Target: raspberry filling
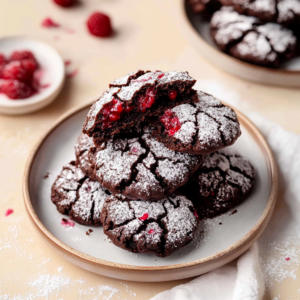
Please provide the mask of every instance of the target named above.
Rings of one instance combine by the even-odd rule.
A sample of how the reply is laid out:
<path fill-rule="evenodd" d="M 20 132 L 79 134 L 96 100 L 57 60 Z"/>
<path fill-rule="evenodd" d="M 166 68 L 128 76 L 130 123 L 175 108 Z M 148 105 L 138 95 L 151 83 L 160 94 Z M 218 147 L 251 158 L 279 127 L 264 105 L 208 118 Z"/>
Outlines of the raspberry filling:
<path fill-rule="evenodd" d="M 139 219 L 143 221 L 147 220 L 148 218 L 148 213 L 144 213 Z"/>
<path fill-rule="evenodd" d="M 170 136 L 174 136 L 177 131 L 181 128 L 181 124 L 177 116 L 171 111 L 173 110 L 167 109 L 164 114 L 161 118 L 161 122 L 164 124 L 165 128 L 169 135 Z"/>
<path fill-rule="evenodd" d="M 150 234 L 154 233 L 154 229 L 151 229 L 147 232 Z"/>
<path fill-rule="evenodd" d="M 194 215 L 196 218 L 200 218 L 199 217 L 196 210 L 195 212 L 194 210 Z"/>
<path fill-rule="evenodd" d="M 148 108 L 149 108 L 155 103 L 156 97 L 156 92 L 154 87 L 149 87 L 146 92 L 145 95 L 140 96 L 139 100 L 137 101 L 139 102 L 138 107 L 138 111 L 142 112 L 142 113 L 146 112 Z"/>
<path fill-rule="evenodd" d="M 176 99 L 177 95 L 177 91 L 175 90 L 170 90 L 169 92 L 168 90 L 168 95 L 169 99 L 173 101 L 174 100 Z"/>
<path fill-rule="evenodd" d="M 104 107 L 102 115 L 102 129 L 109 128 L 112 126 L 112 123 L 120 119 L 121 118 L 121 114 L 124 109 L 123 107 L 123 103 L 121 101 L 114 98 L 111 103 L 108 104 Z"/>

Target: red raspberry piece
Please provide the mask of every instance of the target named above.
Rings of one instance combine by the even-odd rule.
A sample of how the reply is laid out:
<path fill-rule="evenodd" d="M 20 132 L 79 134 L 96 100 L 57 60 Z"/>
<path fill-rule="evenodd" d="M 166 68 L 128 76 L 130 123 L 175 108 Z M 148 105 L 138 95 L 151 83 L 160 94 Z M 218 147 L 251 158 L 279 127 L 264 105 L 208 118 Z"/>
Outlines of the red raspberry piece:
<path fill-rule="evenodd" d="M 30 72 L 34 72 L 37 68 L 38 67 L 37 64 L 36 60 L 30 59 L 25 59 L 21 61 L 23 62 L 22 63 L 25 68 L 26 69 L 30 71 Z"/>
<path fill-rule="evenodd" d="M 74 4 L 74 0 L 52 0 L 58 5 L 64 7 L 68 7 Z"/>
<path fill-rule="evenodd" d="M 195 209 L 194 214 L 196 218 L 199 218 L 199 215 L 198 215 L 196 210 Z"/>
<path fill-rule="evenodd" d="M 15 51 L 11 54 L 10 59 L 10 61 L 20 61 L 30 59 L 36 62 L 36 60 L 32 52 L 25 50 L 21 50 L 23 51 Z"/>
<path fill-rule="evenodd" d="M 147 220 L 149 215 L 147 214 L 149 213 L 144 213 L 139 219 L 143 221 Z"/>
<path fill-rule="evenodd" d="M 134 106 L 126 104 L 125 109 L 124 107 L 124 112 L 127 113 L 131 112 L 134 107 Z"/>
<path fill-rule="evenodd" d="M 1 92 L 5 94 L 11 99 L 22 99 L 30 97 L 33 93 L 33 89 L 30 86 L 23 82 L 16 80 L 5 80 L 2 85 L 1 90 Z"/>
<path fill-rule="evenodd" d="M 177 96 L 177 91 L 175 90 L 170 90 L 168 93 L 169 99 L 171 100 L 175 100 Z"/>
<path fill-rule="evenodd" d="M 23 61 L 13 61 L 6 65 L 3 71 L 2 76 L 4 79 L 13 79 L 28 82 L 32 81 L 33 77 L 34 70 L 32 66 L 28 61 L 24 63 Z"/>
<path fill-rule="evenodd" d="M 147 232 L 150 234 L 154 233 L 154 229 L 151 229 Z"/>
<path fill-rule="evenodd" d="M 160 119 L 161 121 L 164 125 L 166 130 L 170 136 L 174 136 L 175 133 L 181 128 L 181 124 L 177 116 L 169 109 L 170 110 L 166 110 L 164 114 Z"/>
<path fill-rule="evenodd" d="M 47 28 L 51 28 L 60 27 L 60 25 L 52 20 L 51 18 L 47 18 L 43 20 L 42 25 L 43 27 Z"/>
<path fill-rule="evenodd" d="M 112 31 L 112 29 L 110 19 L 107 15 L 104 14 L 99 12 L 96 12 L 91 15 L 87 21 L 87 26 L 90 33 L 95 36 L 102 37 L 107 37 L 111 35 Z"/>
<path fill-rule="evenodd" d="M 0 65 L 4 65 L 8 63 L 7 62 L 6 57 L 2 54 L 0 52 Z"/>

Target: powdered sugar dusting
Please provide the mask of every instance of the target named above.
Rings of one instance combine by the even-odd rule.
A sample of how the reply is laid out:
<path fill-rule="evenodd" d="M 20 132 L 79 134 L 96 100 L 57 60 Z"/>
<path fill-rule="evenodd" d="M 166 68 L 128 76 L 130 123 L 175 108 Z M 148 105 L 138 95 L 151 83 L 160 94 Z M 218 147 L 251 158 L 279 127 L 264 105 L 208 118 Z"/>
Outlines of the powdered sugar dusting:
<path fill-rule="evenodd" d="M 107 199 L 104 205 L 102 219 L 108 220 L 104 224 L 104 233 L 113 240 L 114 244 L 133 252 L 148 253 L 153 253 L 158 256 L 167 256 L 188 243 L 193 239 L 195 231 L 198 225 L 198 221 L 194 214 L 194 209 L 192 203 L 185 196 L 174 195 L 156 202 L 130 200 L 119 195 L 115 195 Z M 120 208 L 124 212 L 120 218 Z M 127 244 L 126 241 L 133 241 Z M 165 239 L 165 244 L 161 241 Z"/>
<path fill-rule="evenodd" d="M 109 189 L 114 193 L 121 193 L 129 196 L 134 199 L 159 199 L 172 192 L 179 186 L 186 182 L 191 171 L 195 169 L 201 162 L 201 158 L 194 155 L 180 153 L 167 149 L 164 145 L 153 138 L 148 128 L 144 128 L 144 133 L 137 133 L 135 138 L 119 140 L 112 140 L 108 141 L 103 149 L 97 149 L 95 157 L 95 165 L 97 178 L 101 184 Z M 126 182 L 126 187 L 122 189 L 122 182 Z"/>
<path fill-rule="evenodd" d="M 253 63 L 265 65 L 277 65 L 287 57 L 294 54 L 297 40 L 295 36 L 291 30 L 285 28 L 279 24 L 269 23 L 262 25 L 260 21 L 253 17 L 241 15 L 234 11 L 232 7 L 223 7 L 222 9 L 214 14 L 211 21 L 212 33 L 216 43 L 223 51 L 227 52 L 236 57 Z M 245 0 L 247 6 L 258 5 L 259 1 L 256 1 L 249 3 Z M 298 5 L 300 10 L 300 5 L 298 0 Z M 277 54 L 285 54 L 280 56 Z"/>

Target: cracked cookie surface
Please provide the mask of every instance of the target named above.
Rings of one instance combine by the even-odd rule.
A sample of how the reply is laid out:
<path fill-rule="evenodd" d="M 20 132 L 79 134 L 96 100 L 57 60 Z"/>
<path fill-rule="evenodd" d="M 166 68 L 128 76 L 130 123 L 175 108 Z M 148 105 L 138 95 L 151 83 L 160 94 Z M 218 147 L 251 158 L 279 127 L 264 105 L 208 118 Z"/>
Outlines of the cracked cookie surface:
<path fill-rule="evenodd" d="M 262 24 L 257 18 L 239 14 L 231 7 L 222 7 L 222 9 L 214 14 L 211 20 L 211 32 L 215 42 L 221 50 L 237 58 L 254 64 L 271 67 L 278 67 L 279 64 L 295 56 L 296 52 L 297 38 L 291 30 L 285 28 L 279 24 L 271 23 Z"/>
<path fill-rule="evenodd" d="M 84 174 L 92 180 L 96 181 L 90 160 L 89 156 L 93 148 L 96 147 L 92 138 L 86 135 L 87 134 L 80 133 L 77 142 L 75 146 L 76 164 L 82 171 Z"/>
<path fill-rule="evenodd" d="M 62 214 L 68 215 L 75 221 L 84 225 L 96 226 L 101 225 L 100 217 L 102 208 L 105 200 L 112 194 L 102 187 L 99 182 L 94 181 L 90 179 L 84 174 L 80 168 L 76 167 L 75 162 L 71 161 L 70 163 L 65 165 L 52 186 L 51 199 L 56 206 L 58 211 Z"/>
<path fill-rule="evenodd" d="M 171 194 L 179 187 L 185 184 L 200 165 L 203 157 L 189 154 L 185 154 L 167 149 L 164 145 L 151 136 L 151 130 L 146 127 L 139 131 L 127 135 L 123 138 L 116 137 L 102 144 L 102 147 L 92 148 L 89 155 L 90 163 L 94 176 L 101 184 L 104 187 L 114 194 L 121 194 L 127 196 L 132 199 L 150 200 L 155 201 L 163 198 Z"/>
<path fill-rule="evenodd" d="M 186 72 L 175 71 L 165 72 L 158 71 L 154 72 L 137 70 L 121 78 L 115 80 L 111 83 L 109 88 L 92 106 L 83 125 L 83 133 L 94 138 L 95 145 L 98 145 L 107 140 L 112 136 L 133 127 L 137 125 L 148 117 L 160 114 L 161 110 L 167 107 L 172 107 L 179 103 L 195 102 L 195 92 L 190 88 L 195 84 L 195 80 Z"/>
<path fill-rule="evenodd" d="M 300 0 L 219 0 L 223 5 L 232 6 L 235 10 L 241 14 L 257 17 L 262 21 L 267 22 L 275 22 L 281 24 L 292 24 L 296 23 L 299 24 L 300 20 Z"/>
<path fill-rule="evenodd" d="M 238 154 L 223 150 L 212 153 L 208 155 L 204 156 L 204 160 L 202 165 L 193 176 L 186 185 L 179 189 L 180 193 L 184 194 L 188 199 L 192 200 L 200 218 L 211 218 L 226 212 L 238 204 L 245 200 L 252 190 L 254 185 L 254 168 L 248 160 Z"/>
<path fill-rule="evenodd" d="M 131 200 L 121 195 L 110 196 L 105 202 L 101 216 L 101 220 L 103 224 L 104 232 L 116 246 L 134 253 L 152 253 L 160 257 L 166 257 L 183 247 L 192 241 L 196 230 L 198 226 L 198 218 L 192 203 L 185 196 L 173 195 L 161 200 L 157 202 L 153 202 L 136 200 Z"/>
<path fill-rule="evenodd" d="M 168 148 L 180 152 L 200 155 L 210 153 L 225 147 L 232 145 L 241 134 L 239 122 L 235 112 L 229 107 L 224 105 L 212 96 L 201 91 L 197 91 L 197 102 L 189 104 L 181 104 L 168 111 L 173 116 L 165 121 L 165 114 L 158 119 L 153 135 Z M 168 124 L 173 122 L 176 117 L 178 125 L 176 133 L 167 130 Z"/>

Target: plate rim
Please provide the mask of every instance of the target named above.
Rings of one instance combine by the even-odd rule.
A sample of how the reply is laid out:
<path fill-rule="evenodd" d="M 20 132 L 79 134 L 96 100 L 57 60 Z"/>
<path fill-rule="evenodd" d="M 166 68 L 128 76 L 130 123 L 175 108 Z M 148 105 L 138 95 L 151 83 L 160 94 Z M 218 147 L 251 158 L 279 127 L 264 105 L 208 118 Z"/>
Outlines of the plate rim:
<path fill-rule="evenodd" d="M 64 113 L 38 140 L 33 147 L 27 160 L 24 171 L 22 188 L 24 204 L 28 215 L 30 219 L 44 237 L 60 250 L 81 260 L 88 264 L 92 263 L 100 267 L 109 267 L 120 270 L 141 271 L 150 271 L 155 272 L 180 269 L 204 265 L 212 261 L 219 259 L 239 250 L 253 239 L 269 221 L 275 205 L 278 191 L 278 175 L 277 166 L 272 152 L 266 140 L 256 126 L 242 113 L 238 110 L 234 109 L 240 122 L 252 132 L 254 138 L 258 141 L 268 160 L 268 164 L 271 174 L 271 186 L 270 195 L 263 213 L 258 221 L 250 231 L 235 243 L 222 251 L 210 256 L 189 262 L 162 266 L 137 266 L 112 262 L 91 256 L 74 249 L 67 245 L 57 238 L 46 228 L 38 217 L 32 205 L 29 189 L 30 181 L 30 175 L 33 163 L 41 147 L 51 133 L 65 121 L 85 109 L 91 107 L 91 103 L 78 106 Z"/>
<path fill-rule="evenodd" d="M 205 40 L 196 30 L 189 19 L 186 11 L 187 1 L 188 0 L 181 0 L 180 11 L 181 18 L 183 22 L 181 23 L 185 24 L 185 27 L 189 29 L 190 33 L 192 33 L 194 38 L 198 38 L 198 42 L 199 40 L 203 46 L 207 47 L 210 51 L 212 51 L 217 55 L 219 55 L 224 59 L 231 62 L 231 63 L 238 64 L 246 68 L 252 68 L 253 70 L 265 72 L 270 74 L 270 73 L 274 74 L 274 73 L 282 75 L 292 75 L 296 76 L 300 75 L 300 70 L 298 71 L 291 70 L 275 69 L 265 67 L 253 64 L 240 60 L 231 56 L 212 46 L 207 42 Z M 206 61 L 211 61 L 207 60 L 204 56 L 201 57 L 204 57 Z M 223 68 L 218 68 L 221 69 Z"/>

